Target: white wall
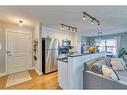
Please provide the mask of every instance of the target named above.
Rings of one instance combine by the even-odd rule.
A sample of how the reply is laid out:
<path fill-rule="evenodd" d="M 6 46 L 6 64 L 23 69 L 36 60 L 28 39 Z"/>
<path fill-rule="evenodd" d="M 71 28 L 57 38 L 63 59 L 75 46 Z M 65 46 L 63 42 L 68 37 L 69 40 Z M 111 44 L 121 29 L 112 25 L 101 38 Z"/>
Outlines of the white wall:
<path fill-rule="evenodd" d="M 40 76 L 42 73 L 42 36 L 41 38 L 42 32 L 42 24 L 40 23 L 39 25 L 38 23 L 35 27 L 33 40 L 37 40 L 38 42 L 37 56 L 37 60 L 34 60 L 34 66 L 36 71 Z"/>
<path fill-rule="evenodd" d="M 60 44 L 62 44 L 62 40 L 68 39 L 71 40 L 72 46 L 74 46 L 73 51 L 77 51 L 77 37 L 76 33 L 66 32 L 62 32 L 59 30 L 58 30 L 44 26 L 42 28 L 42 37 L 46 37 L 49 36 L 49 37 L 58 39 L 60 42 Z"/>
<path fill-rule="evenodd" d="M 77 49 L 81 54 L 81 37 L 82 37 L 81 33 L 77 33 Z"/>
<path fill-rule="evenodd" d="M 0 43 L 1 47 L 0 52 L 0 73 L 5 73 L 5 32 L 2 24 L 0 24 Z"/>

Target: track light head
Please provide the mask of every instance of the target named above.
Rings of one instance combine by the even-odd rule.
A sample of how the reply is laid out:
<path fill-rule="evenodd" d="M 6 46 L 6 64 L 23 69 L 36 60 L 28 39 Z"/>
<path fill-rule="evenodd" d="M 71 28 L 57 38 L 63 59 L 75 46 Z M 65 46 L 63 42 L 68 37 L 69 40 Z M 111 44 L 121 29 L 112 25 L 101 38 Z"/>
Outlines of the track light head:
<path fill-rule="evenodd" d="M 92 19 L 91 24 L 94 24 L 94 19 Z"/>
<path fill-rule="evenodd" d="M 68 27 L 68 30 L 70 30 L 70 27 Z"/>
<path fill-rule="evenodd" d="M 83 14 L 84 14 L 82 19 L 85 20 L 86 18 L 86 13 L 84 11 Z"/>
<path fill-rule="evenodd" d="M 77 32 L 77 29 L 74 30 Z"/>
<path fill-rule="evenodd" d="M 76 32 L 76 29 L 73 30 Z"/>
<path fill-rule="evenodd" d="M 98 25 L 100 25 L 100 22 L 98 22 Z"/>
<path fill-rule="evenodd" d="M 62 28 L 61 26 L 61 30 L 63 30 L 64 26 L 65 25 L 61 24 Z"/>
<path fill-rule="evenodd" d="M 71 30 L 74 31 L 74 28 Z"/>
<path fill-rule="evenodd" d="M 84 13 L 83 18 L 84 21 L 86 18 Z"/>

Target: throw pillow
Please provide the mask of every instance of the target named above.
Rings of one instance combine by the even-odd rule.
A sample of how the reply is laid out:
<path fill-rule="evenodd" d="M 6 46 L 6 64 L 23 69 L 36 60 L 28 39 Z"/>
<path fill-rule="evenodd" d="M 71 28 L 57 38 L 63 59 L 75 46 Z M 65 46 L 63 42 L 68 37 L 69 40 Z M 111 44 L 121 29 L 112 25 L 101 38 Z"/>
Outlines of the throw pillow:
<path fill-rule="evenodd" d="M 125 60 L 122 58 L 111 58 L 112 61 L 119 61 L 119 63 L 121 63 L 123 65 L 124 69 L 127 69 Z"/>
<path fill-rule="evenodd" d="M 112 67 L 112 64 L 110 62 L 111 60 L 110 59 L 106 57 L 107 58 L 103 58 L 103 60 L 104 60 L 106 65 L 110 67 Z"/>
<path fill-rule="evenodd" d="M 122 71 L 126 69 L 124 67 L 121 62 L 122 61 L 114 60 L 113 60 L 111 61 L 112 67 L 114 70 L 120 70 Z"/>
<path fill-rule="evenodd" d="M 126 64 L 126 63 L 123 58 L 121 58 L 121 62 L 125 69 L 126 70 L 127 69 Z"/>
<path fill-rule="evenodd" d="M 98 60 L 100 61 L 95 62 L 92 66 L 91 70 L 96 73 L 102 74 L 102 65 L 103 65 L 105 64 L 101 61 L 103 60 Z"/>
<path fill-rule="evenodd" d="M 119 80 L 119 78 L 116 72 L 114 72 L 110 67 L 109 69 L 106 65 L 102 65 L 102 71 L 103 75 L 114 80 Z"/>

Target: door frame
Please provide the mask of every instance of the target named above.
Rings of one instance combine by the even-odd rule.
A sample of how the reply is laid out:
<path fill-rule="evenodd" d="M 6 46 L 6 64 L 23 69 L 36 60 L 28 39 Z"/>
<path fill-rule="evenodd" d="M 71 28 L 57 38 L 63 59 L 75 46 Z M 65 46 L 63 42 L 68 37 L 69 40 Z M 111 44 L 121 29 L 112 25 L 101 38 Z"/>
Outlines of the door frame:
<path fill-rule="evenodd" d="M 32 44 L 31 50 L 33 50 L 33 46 L 32 42 L 33 40 L 33 36 L 32 32 L 26 32 L 19 30 L 9 29 L 5 29 L 5 75 L 8 75 L 8 68 L 7 57 L 8 59 L 7 52 L 7 38 L 8 32 L 19 33 L 21 33 L 31 35 L 32 39 L 31 40 L 31 46 Z M 31 63 L 29 63 L 29 69 L 28 70 L 32 69 L 33 58 L 32 58 L 31 59 Z M 33 57 L 33 51 L 31 51 L 32 56 Z"/>

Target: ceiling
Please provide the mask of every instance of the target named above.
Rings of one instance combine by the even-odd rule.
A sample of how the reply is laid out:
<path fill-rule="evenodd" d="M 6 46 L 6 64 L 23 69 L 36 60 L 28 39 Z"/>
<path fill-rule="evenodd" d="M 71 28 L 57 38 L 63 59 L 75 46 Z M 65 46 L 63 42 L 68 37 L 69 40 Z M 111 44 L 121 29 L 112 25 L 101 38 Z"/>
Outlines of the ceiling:
<path fill-rule="evenodd" d="M 25 25 L 32 26 L 33 26 L 38 23 L 43 23 L 43 24 L 52 28 L 60 28 L 60 25 L 61 23 L 76 27 L 76 29 L 77 27 L 79 32 L 85 32 L 89 34 L 96 33 L 100 31 L 106 34 L 106 33 L 121 32 L 126 32 L 127 30 L 127 6 L 0 6 L 0 20 L 3 21 L 7 22 L 14 23 L 16 24 L 18 20 L 23 20 Z M 82 18 L 83 14 L 81 13 L 85 11 L 86 12 L 100 21 L 101 25 L 99 27 L 95 22 L 92 26 L 90 17 L 85 19 L 87 20 L 83 21 Z"/>

